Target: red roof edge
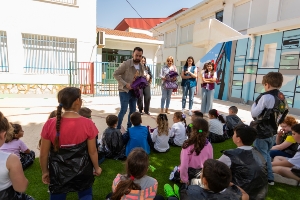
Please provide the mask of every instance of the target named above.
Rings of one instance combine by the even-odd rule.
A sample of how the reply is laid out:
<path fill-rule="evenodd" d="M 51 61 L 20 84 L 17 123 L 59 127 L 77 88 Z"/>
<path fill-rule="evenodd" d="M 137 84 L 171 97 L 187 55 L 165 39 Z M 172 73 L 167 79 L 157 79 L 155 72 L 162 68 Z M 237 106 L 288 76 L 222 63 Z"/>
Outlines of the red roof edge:
<path fill-rule="evenodd" d="M 168 16 L 170 18 L 188 9 L 189 8 L 183 8 L 179 10 Z"/>

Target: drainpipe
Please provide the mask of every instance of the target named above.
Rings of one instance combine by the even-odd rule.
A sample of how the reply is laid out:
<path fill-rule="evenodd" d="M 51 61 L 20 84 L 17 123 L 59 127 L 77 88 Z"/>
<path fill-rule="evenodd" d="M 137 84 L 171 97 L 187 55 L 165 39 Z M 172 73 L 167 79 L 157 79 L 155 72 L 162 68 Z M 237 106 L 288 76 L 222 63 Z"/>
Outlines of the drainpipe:
<path fill-rule="evenodd" d="M 253 58 L 255 45 L 255 37 L 253 33 L 251 36 L 250 34 L 251 44 L 250 48 L 249 57 L 247 58 L 252 59 Z"/>
<path fill-rule="evenodd" d="M 159 44 L 154 55 L 153 60 L 152 76 L 152 80 L 156 80 L 156 76 L 155 78 L 156 72 L 155 74 L 156 70 L 157 58 L 157 54 L 160 48 L 161 48 L 161 44 L 160 46 Z M 152 84 L 156 83 L 154 82 L 156 81 L 152 81 Z"/>
<path fill-rule="evenodd" d="M 176 67 L 177 63 L 177 50 L 179 42 L 178 43 L 179 30 L 179 26 L 176 21 L 176 17 L 175 20 L 174 20 L 177 26 L 176 27 L 176 40 L 175 55 L 175 59 L 174 57 L 175 63 L 174 63 Z"/>

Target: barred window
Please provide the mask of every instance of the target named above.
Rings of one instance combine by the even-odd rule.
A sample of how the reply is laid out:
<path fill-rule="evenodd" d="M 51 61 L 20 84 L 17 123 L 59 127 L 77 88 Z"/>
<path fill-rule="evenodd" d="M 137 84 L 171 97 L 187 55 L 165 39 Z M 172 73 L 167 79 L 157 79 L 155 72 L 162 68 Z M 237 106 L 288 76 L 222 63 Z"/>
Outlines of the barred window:
<path fill-rule="evenodd" d="M 77 54 L 77 40 L 72 38 L 68 38 L 49 36 L 29 34 L 22 34 L 22 38 L 25 58 L 24 69 L 25 73 L 46 74 L 68 74 L 70 69 L 71 62 L 76 62 Z"/>
<path fill-rule="evenodd" d="M 77 4 L 77 0 L 36 0 L 39 1 L 43 1 L 48 2 L 61 4 L 72 5 L 76 5 Z"/>
<path fill-rule="evenodd" d="M 7 45 L 7 39 L 6 32 L 4 31 L 0 31 L 0 72 L 9 72 L 8 58 Z"/>

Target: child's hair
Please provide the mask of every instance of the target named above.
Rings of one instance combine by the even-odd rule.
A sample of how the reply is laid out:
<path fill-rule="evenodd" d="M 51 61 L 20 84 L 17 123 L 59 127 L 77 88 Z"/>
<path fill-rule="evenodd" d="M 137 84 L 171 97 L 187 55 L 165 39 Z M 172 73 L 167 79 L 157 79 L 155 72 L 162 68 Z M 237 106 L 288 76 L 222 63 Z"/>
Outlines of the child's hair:
<path fill-rule="evenodd" d="M 284 123 L 289 126 L 291 127 L 296 124 L 298 123 L 294 117 L 290 116 L 286 116 L 283 122 L 281 123 Z"/>
<path fill-rule="evenodd" d="M 57 116 L 57 110 L 53 110 L 48 117 L 48 119 L 53 118 Z"/>
<path fill-rule="evenodd" d="M 12 132 L 13 130 L 12 126 L 11 125 L 8 121 L 6 117 L 5 118 L 3 114 L 0 110 L 0 133 L 5 132 Z"/>
<path fill-rule="evenodd" d="M 236 114 L 238 113 L 238 108 L 236 106 L 232 106 L 228 108 L 230 109 L 229 110 Z"/>
<path fill-rule="evenodd" d="M 208 184 L 208 188 L 212 191 L 216 193 L 218 193 L 220 192 L 229 186 L 229 184 L 232 178 L 231 171 L 227 165 L 217 160 L 212 159 L 208 159 L 204 162 L 202 172 L 202 178 L 205 178 Z"/>
<path fill-rule="evenodd" d="M 196 118 L 195 118 L 189 126 L 191 127 L 191 134 L 189 138 L 183 143 L 183 147 L 181 148 L 185 149 L 191 145 L 194 145 L 194 147 L 190 152 L 191 155 L 194 152 L 196 152 L 196 155 L 199 155 L 201 151 L 207 143 L 207 138 L 209 127 L 208 123 L 205 119 L 198 117 Z"/>
<path fill-rule="evenodd" d="M 118 119 L 119 118 L 115 115 L 108 115 L 106 118 L 106 123 L 109 127 L 113 127 L 116 123 L 117 125 Z"/>
<path fill-rule="evenodd" d="M 71 109 L 72 106 L 75 101 L 79 98 L 81 98 L 81 92 L 79 88 L 73 87 L 67 87 L 61 90 L 60 90 L 57 97 L 58 99 L 59 106 L 57 106 L 56 127 L 56 135 L 54 143 L 54 151 L 56 151 L 56 153 L 59 149 L 59 142 L 60 128 L 61 118 L 62 108 L 64 108 L 64 110 L 68 110 Z"/>
<path fill-rule="evenodd" d="M 199 111 L 195 111 L 193 112 L 195 116 L 203 118 L 203 113 Z"/>
<path fill-rule="evenodd" d="M 206 71 L 207 69 L 208 62 L 207 64 L 206 62 L 203 66 L 202 70 Z"/>
<path fill-rule="evenodd" d="M 282 86 L 283 80 L 283 75 L 279 72 L 269 72 L 269 73 L 263 76 L 262 83 L 263 85 L 267 83 L 268 84 L 275 88 L 280 88 Z"/>
<path fill-rule="evenodd" d="M 166 114 L 159 114 L 157 117 L 157 122 L 158 128 L 157 126 L 158 131 L 158 135 L 161 136 L 162 134 L 166 134 L 168 137 L 169 132 L 168 127 L 169 127 L 168 123 L 168 119 Z"/>
<path fill-rule="evenodd" d="M 222 115 L 220 115 L 216 109 L 211 109 L 210 111 L 209 109 L 209 114 L 213 116 L 223 123 L 225 123 L 225 121 Z"/>
<path fill-rule="evenodd" d="M 91 118 L 91 114 L 92 112 L 89 108 L 85 107 L 83 107 L 79 109 L 78 114 L 86 118 Z"/>
<path fill-rule="evenodd" d="M 292 126 L 291 129 L 293 131 L 297 133 L 298 134 L 300 134 L 300 124 L 296 124 Z"/>
<path fill-rule="evenodd" d="M 184 122 L 186 128 L 187 125 L 186 124 L 186 118 L 185 120 L 186 116 L 186 115 L 181 112 L 176 112 L 175 111 L 174 116 L 182 122 Z"/>
<path fill-rule="evenodd" d="M 236 137 L 240 137 L 241 140 L 244 145 L 251 146 L 256 138 L 257 134 L 257 132 L 254 128 L 244 124 L 239 124 L 234 128 L 235 134 L 236 132 Z"/>
<path fill-rule="evenodd" d="M 22 128 L 21 125 L 17 124 L 10 123 L 11 127 L 12 127 L 11 131 L 7 132 L 5 143 L 9 143 L 10 142 L 14 139 L 18 139 L 14 136 L 19 133 Z"/>
<path fill-rule="evenodd" d="M 149 166 L 149 158 L 146 152 L 141 148 L 134 148 L 130 153 L 127 158 L 126 161 L 126 173 L 125 180 L 121 180 L 118 184 L 111 198 L 113 200 L 120 200 L 123 195 L 130 193 L 131 190 L 139 190 L 141 189 L 140 185 L 134 183 L 134 179 L 141 179 L 147 173 Z"/>
<path fill-rule="evenodd" d="M 212 67 L 212 74 L 214 71 L 214 63 L 210 62 L 208 62 L 206 66 L 205 73 L 208 73 L 208 66 L 211 65 Z"/>
<path fill-rule="evenodd" d="M 130 120 L 133 125 L 136 126 L 140 125 L 142 120 L 141 115 L 141 113 L 137 112 L 133 112 L 130 116 Z"/>

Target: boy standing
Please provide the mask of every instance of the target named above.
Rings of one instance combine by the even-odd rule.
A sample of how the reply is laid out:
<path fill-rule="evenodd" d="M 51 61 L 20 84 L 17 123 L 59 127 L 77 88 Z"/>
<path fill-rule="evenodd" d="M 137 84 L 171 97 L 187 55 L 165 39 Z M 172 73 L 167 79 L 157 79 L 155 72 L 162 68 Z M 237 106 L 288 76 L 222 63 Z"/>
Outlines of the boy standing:
<path fill-rule="evenodd" d="M 229 112 L 228 114 L 230 115 L 226 116 L 225 130 L 228 136 L 231 137 L 233 136 L 233 131 L 236 126 L 240 123 L 242 123 L 241 119 L 237 116 L 238 110 L 239 109 L 235 106 L 231 106 L 230 108 L 229 106 Z"/>
<path fill-rule="evenodd" d="M 274 185 L 274 177 L 272 172 L 272 168 L 270 154 L 270 150 L 273 146 L 273 142 L 272 137 L 277 133 L 278 125 L 283 122 L 284 119 L 288 112 L 288 106 L 285 97 L 279 90 L 282 86 L 283 78 L 282 74 L 278 72 L 269 72 L 267 75 L 263 76 L 262 84 L 264 84 L 265 92 L 258 96 L 251 108 L 251 113 L 254 121 L 249 125 L 257 129 L 257 137 L 255 141 L 254 140 L 254 145 L 267 161 L 268 181 L 270 185 Z"/>
<path fill-rule="evenodd" d="M 232 182 L 243 189 L 249 195 L 250 199 L 255 200 L 261 200 L 265 199 L 268 190 L 267 175 L 267 171 L 266 162 L 264 158 L 256 149 L 251 146 L 254 140 L 256 139 L 257 133 L 255 129 L 246 125 L 242 124 L 235 127 L 234 132 L 232 139 L 238 148 L 224 151 L 224 153 L 219 159 L 219 161 L 223 162 L 231 169 L 232 175 Z"/>
<path fill-rule="evenodd" d="M 126 146 L 126 155 L 127 157 L 133 148 L 139 147 L 143 148 L 146 152 L 148 154 L 150 154 L 150 145 L 152 145 L 152 141 L 150 133 L 147 127 L 141 125 L 142 121 L 141 115 L 139 112 L 135 112 L 130 115 L 130 120 L 134 127 L 130 128 L 128 128 L 126 132 L 122 135 L 123 141 Z"/>

